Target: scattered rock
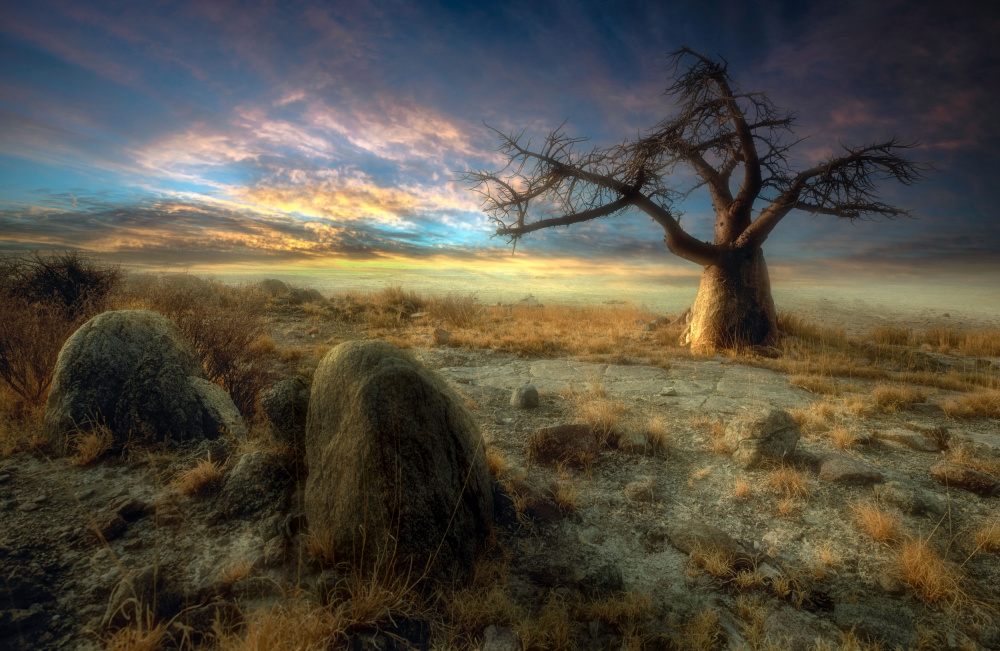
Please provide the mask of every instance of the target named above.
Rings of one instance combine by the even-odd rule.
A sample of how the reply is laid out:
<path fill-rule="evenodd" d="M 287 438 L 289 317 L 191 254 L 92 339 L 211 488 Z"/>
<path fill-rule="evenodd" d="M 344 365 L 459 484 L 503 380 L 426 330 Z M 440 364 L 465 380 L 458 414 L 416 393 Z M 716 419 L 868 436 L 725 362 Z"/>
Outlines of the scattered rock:
<path fill-rule="evenodd" d="M 667 526 L 667 537 L 672 545 L 682 552 L 690 554 L 695 551 L 705 551 L 716 549 L 737 554 L 740 550 L 739 546 L 727 533 L 716 527 L 689 520 L 675 520 Z"/>
<path fill-rule="evenodd" d="M 772 409 L 763 413 L 752 415 L 732 421 L 726 426 L 725 443 L 733 452 L 733 460 L 744 468 L 752 468 L 776 461 L 780 461 L 793 454 L 800 435 L 800 426 L 787 411 Z"/>
<path fill-rule="evenodd" d="M 309 401 L 309 387 L 302 377 L 282 380 L 260 395 L 260 406 L 272 425 L 272 431 L 277 441 L 289 445 L 298 451 L 304 444 L 304 434 Z"/>
<path fill-rule="evenodd" d="M 664 387 L 659 394 L 661 396 L 676 396 L 678 391 L 673 387 Z"/>
<path fill-rule="evenodd" d="M 58 357 L 46 408 L 44 434 L 57 454 L 66 454 L 77 431 L 102 423 L 110 429 L 117 449 L 127 442 L 192 440 L 217 436 L 226 431 L 239 435 L 245 428 L 230 398 L 220 388 L 204 379 L 201 363 L 192 347 L 172 321 L 154 312 L 128 310 L 103 313 L 86 322 L 65 343 Z"/>
<path fill-rule="evenodd" d="M 479 428 L 461 398 L 437 375 L 427 370 L 408 353 L 385 341 L 351 341 L 334 348 L 321 362 L 314 376 L 306 432 L 306 462 L 309 470 L 303 499 L 310 529 L 339 559 L 349 560 L 369 571 L 378 558 L 395 557 L 403 566 L 423 567 L 431 560 L 428 575 L 446 579 L 468 570 L 486 538 L 493 518 L 492 491 Z"/>
<path fill-rule="evenodd" d="M 584 466 L 595 460 L 600 451 L 600 443 L 592 428 L 584 423 L 577 423 L 538 428 L 530 435 L 528 451 L 529 457 L 547 465 L 554 465 L 564 463 L 577 467 Z"/>
<path fill-rule="evenodd" d="M 507 482 L 507 491 L 519 500 L 525 514 L 533 519 L 553 521 L 561 519 L 563 515 L 553 497 L 554 491 L 552 486 L 542 489 L 524 478 L 519 477 Z"/>
<path fill-rule="evenodd" d="M 616 562 L 608 562 L 589 570 L 580 581 L 579 586 L 584 593 L 593 598 L 607 597 L 624 591 L 625 585 L 622 570 Z"/>
<path fill-rule="evenodd" d="M 819 479 L 826 482 L 836 483 L 846 485 L 868 485 L 885 481 L 882 474 L 865 463 L 848 457 L 836 455 L 823 458 L 819 468 Z"/>
<path fill-rule="evenodd" d="M 938 452 L 940 448 L 937 442 L 919 433 L 905 429 L 898 428 L 881 431 L 877 434 L 877 438 L 890 441 L 901 444 L 910 449 L 925 452 Z"/>
<path fill-rule="evenodd" d="M 517 387 L 513 391 L 509 403 L 511 407 L 522 409 L 536 408 L 539 404 L 539 395 L 537 390 L 532 384 L 528 384 Z"/>
<path fill-rule="evenodd" d="M 435 328 L 432 334 L 431 339 L 432 345 L 439 346 L 447 345 L 450 339 L 451 334 L 450 332 L 440 328 Z"/>
<path fill-rule="evenodd" d="M 663 550 L 668 539 L 667 534 L 668 534 L 667 527 L 661 523 L 653 523 L 642 536 L 642 540 L 645 550 L 649 553 L 658 553 Z"/>
<path fill-rule="evenodd" d="M 875 495 L 880 502 L 896 508 L 908 515 L 915 516 L 929 515 L 935 517 L 943 515 L 945 509 L 935 497 L 927 491 L 897 482 L 889 482 L 875 487 Z"/>
<path fill-rule="evenodd" d="M 484 631 L 483 636 L 482 651 L 521 651 L 522 646 L 515 629 L 510 627 L 499 627 L 495 625 L 490 625 Z"/>
<path fill-rule="evenodd" d="M 119 538 L 124 533 L 128 526 L 128 524 L 124 518 L 116 513 L 112 512 L 111 513 L 105 512 L 96 516 L 94 523 L 90 528 L 90 532 L 94 540 L 98 542 L 110 542 Z"/>
<path fill-rule="evenodd" d="M 930 471 L 941 484 L 966 490 L 985 497 L 993 495 L 998 486 L 997 480 L 990 475 L 961 465 L 945 461 L 931 466 Z"/>
<path fill-rule="evenodd" d="M 321 293 L 315 289 L 309 289 L 293 288 L 295 289 L 290 289 L 288 293 L 289 303 L 293 305 L 308 303 L 322 302 L 324 299 Z"/>
<path fill-rule="evenodd" d="M 287 499 L 294 482 L 293 461 L 287 457 L 272 451 L 255 450 L 242 455 L 225 478 L 220 491 L 217 506 L 218 512 L 229 517 L 243 517 L 263 511 L 285 510 Z"/>

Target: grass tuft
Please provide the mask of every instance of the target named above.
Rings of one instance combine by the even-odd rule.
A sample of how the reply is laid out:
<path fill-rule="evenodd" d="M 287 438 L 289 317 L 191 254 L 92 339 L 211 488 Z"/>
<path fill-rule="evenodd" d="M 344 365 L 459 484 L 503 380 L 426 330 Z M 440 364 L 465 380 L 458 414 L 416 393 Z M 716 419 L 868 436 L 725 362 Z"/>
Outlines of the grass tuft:
<path fill-rule="evenodd" d="M 193 467 L 179 474 L 171 484 L 182 493 L 189 496 L 202 496 L 210 493 L 218 488 L 223 476 L 223 469 L 221 464 L 212 461 L 210 457 L 200 461 Z"/>
<path fill-rule="evenodd" d="M 876 502 L 870 501 L 860 503 L 854 506 L 853 510 L 859 525 L 874 541 L 887 543 L 896 541 L 900 538 L 902 530 L 902 522 L 898 514 L 884 509 Z"/>

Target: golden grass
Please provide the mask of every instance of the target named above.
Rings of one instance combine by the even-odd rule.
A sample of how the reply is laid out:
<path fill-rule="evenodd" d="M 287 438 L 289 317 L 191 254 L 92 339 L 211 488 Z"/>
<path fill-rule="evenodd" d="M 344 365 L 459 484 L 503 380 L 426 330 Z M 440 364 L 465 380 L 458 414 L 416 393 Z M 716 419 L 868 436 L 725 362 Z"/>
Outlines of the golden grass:
<path fill-rule="evenodd" d="M 253 563 L 244 559 L 240 559 L 227 566 L 220 571 L 220 582 L 226 585 L 232 585 L 250 576 L 254 569 Z"/>
<path fill-rule="evenodd" d="M 876 501 L 860 502 L 852 508 L 861 529 L 875 541 L 884 543 L 893 542 L 899 539 L 902 533 L 902 521 L 897 513 L 882 508 Z"/>
<path fill-rule="evenodd" d="M 587 392 L 575 396 L 575 405 L 578 417 L 589 425 L 602 444 L 613 448 L 618 446 L 619 442 L 624 435 L 624 417 L 628 412 L 628 406 L 623 402 L 609 398 L 603 386 L 599 384 L 593 384 Z"/>
<path fill-rule="evenodd" d="M 707 651 L 721 648 L 724 640 L 723 631 L 717 610 L 708 606 L 697 613 L 697 614 L 683 626 L 682 633 L 685 647 L 692 650 Z"/>
<path fill-rule="evenodd" d="M 927 397 L 926 392 L 920 391 L 908 386 L 884 383 L 878 383 L 871 392 L 872 402 L 877 409 L 883 413 L 891 414 L 896 413 L 907 408 L 912 404 L 926 401 Z"/>
<path fill-rule="evenodd" d="M 111 449 L 113 441 L 113 436 L 109 428 L 105 426 L 97 426 L 88 431 L 77 433 L 72 439 L 71 446 L 73 450 L 71 461 L 75 466 L 87 466 L 99 460 L 105 453 Z"/>
<path fill-rule="evenodd" d="M 572 624 L 569 607 L 564 598 L 553 591 L 538 613 L 522 622 L 518 628 L 518 634 L 525 649 L 544 649 L 554 651 L 570 650 L 574 648 L 572 641 Z"/>
<path fill-rule="evenodd" d="M 1000 517 L 994 517 L 992 521 L 979 526 L 974 532 L 973 537 L 977 549 L 989 552 L 1000 552 Z"/>
<path fill-rule="evenodd" d="M 696 549 L 692 551 L 691 558 L 697 568 L 700 568 L 715 578 L 726 579 L 731 578 L 734 574 L 734 566 L 736 559 L 735 555 L 727 549 L 719 547 L 711 547 L 703 549 Z"/>
<path fill-rule="evenodd" d="M 140 618 L 127 627 L 122 628 L 112 633 L 104 642 L 106 651 L 160 651 L 167 633 L 167 624 L 162 622 L 154 624 L 151 617 Z"/>
<path fill-rule="evenodd" d="M 750 484 L 745 478 L 739 477 L 735 480 L 733 492 L 736 497 L 740 499 L 746 499 L 750 497 L 752 492 Z"/>
<path fill-rule="evenodd" d="M 812 393 L 821 395 L 838 396 L 841 394 L 840 385 L 835 381 L 823 376 L 815 375 L 793 375 L 790 379 L 790 384 L 804 389 Z"/>
<path fill-rule="evenodd" d="M 182 493 L 189 496 L 198 496 L 207 494 L 216 489 L 222 480 L 223 474 L 223 469 L 221 464 L 212 461 L 210 457 L 200 461 L 193 467 L 180 473 L 171 484 Z"/>
<path fill-rule="evenodd" d="M 665 421 L 662 417 L 651 417 L 645 424 L 644 431 L 645 453 L 655 456 L 665 456 L 668 451 L 668 436 L 667 427 Z"/>
<path fill-rule="evenodd" d="M 815 403 L 808 408 L 794 408 L 789 412 L 799 425 L 803 432 L 807 434 L 825 432 L 835 420 L 836 416 L 836 408 L 830 401 L 824 400 L 825 401 Z"/>
<path fill-rule="evenodd" d="M 1000 390 L 986 390 L 945 400 L 941 405 L 945 415 L 951 418 L 970 418 L 977 417 L 1000 418 Z"/>
<path fill-rule="evenodd" d="M 564 478 L 558 482 L 553 496 L 556 503 L 560 510 L 565 513 L 571 512 L 577 509 L 579 505 L 580 490 L 574 483 Z"/>
<path fill-rule="evenodd" d="M 475 646 L 476 640 L 488 625 L 515 626 L 527 618 L 524 609 L 513 601 L 507 585 L 510 557 L 497 547 L 495 536 L 487 541 L 487 550 L 474 563 L 469 577 L 459 590 L 454 585 L 439 592 L 440 610 L 448 625 L 443 631 L 446 648 L 467 648 Z"/>
<path fill-rule="evenodd" d="M 830 429 L 827 435 L 834 443 L 839 448 L 844 449 L 848 449 L 852 447 L 858 442 L 859 438 L 844 425 L 837 425 Z"/>
<path fill-rule="evenodd" d="M 994 329 L 995 330 L 978 331 L 965 333 L 957 344 L 960 352 L 964 355 L 992 357 L 996 357 L 1000 356 L 1000 330 Z"/>
<path fill-rule="evenodd" d="M 954 606 L 968 599 L 968 594 L 963 587 L 963 577 L 961 569 L 957 565 L 946 560 L 928 540 L 911 538 L 903 542 L 896 556 L 896 565 L 902 580 L 912 586 L 918 595 L 929 603 L 943 603 Z"/>
<path fill-rule="evenodd" d="M 23 451 L 45 447 L 46 440 L 40 435 L 44 419 L 44 407 L 18 405 L 11 393 L 0 384 L 0 458 L 9 458 Z"/>
<path fill-rule="evenodd" d="M 509 468 L 509 461 L 502 451 L 493 447 L 488 447 L 486 451 L 486 459 L 489 472 L 491 476 L 495 480 L 499 480 L 506 476 Z"/>
<path fill-rule="evenodd" d="M 945 455 L 945 459 L 955 464 L 971 468 L 990 475 L 1000 476 L 1000 459 L 977 453 L 971 446 L 960 443 L 955 445 L 950 446 Z"/>
<path fill-rule="evenodd" d="M 768 484 L 776 491 L 784 495 L 788 498 L 802 498 L 807 496 L 808 492 L 805 473 L 789 465 L 782 464 L 782 465 L 769 472 L 767 478 Z"/>
<path fill-rule="evenodd" d="M 902 328 L 891 326 L 880 326 L 862 336 L 859 340 L 866 341 L 870 341 L 878 344 L 887 345 L 902 346 L 907 345 L 912 335 L 912 331 L 908 328 Z"/>

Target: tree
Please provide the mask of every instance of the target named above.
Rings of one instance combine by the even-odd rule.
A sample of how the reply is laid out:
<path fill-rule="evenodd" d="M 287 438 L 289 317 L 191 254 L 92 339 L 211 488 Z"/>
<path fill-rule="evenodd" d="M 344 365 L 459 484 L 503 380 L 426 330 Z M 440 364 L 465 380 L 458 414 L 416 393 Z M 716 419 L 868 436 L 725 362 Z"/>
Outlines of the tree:
<path fill-rule="evenodd" d="M 787 152 L 801 140 L 789 140 L 796 116 L 775 106 L 765 93 L 743 91 L 729 74 L 727 61 L 706 56 L 685 47 L 670 55 L 671 84 L 665 94 L 675 99 L 675 112 L 638 138 L 581 153 L 577 146 L 588 138 L 566 136 L 563 125 L 549 133 L 536 151 L 522 132 L 506 134 L 486 125 L 500 137 L 499 151 L 508 161 L 500 171 L 466 171 L 459 176 L 484 196 L 483 210 L 497 226 L 496 235 L 508 236 L 514 247 L 520 238 L 534 231 L 620 215 L 633 208 L 642 211 L 663 229 L 665 246 L 674 254 L 704 267 L 691 318 L 688 337 L 693 348 L 734 347 L 774 343 L 778 332 L 769 278 L 761 247 L 775 226 L 793 210 L 853 220 L 868 217 L 894 218 L 909 215 L 908 211 L 881 202 L 876 194 L 877 183 L 891 178 L 907 186 L 923 178 L 926 166 L 908 160 L 899 153 L 915 146 L 894 139 L 856 147 L 844 147 L 844 153 L 797 173 L 790 169 Z M 714 240 L 710 243 L 696 239 L 681 227 L 676 206 L 694 190 L 707 186 L 716 215 Z M 692 168 L 699 182 L 683 190 L 667 183 L 681 165 Z M 733 177 L 743 176 L 737 188 Z"/>

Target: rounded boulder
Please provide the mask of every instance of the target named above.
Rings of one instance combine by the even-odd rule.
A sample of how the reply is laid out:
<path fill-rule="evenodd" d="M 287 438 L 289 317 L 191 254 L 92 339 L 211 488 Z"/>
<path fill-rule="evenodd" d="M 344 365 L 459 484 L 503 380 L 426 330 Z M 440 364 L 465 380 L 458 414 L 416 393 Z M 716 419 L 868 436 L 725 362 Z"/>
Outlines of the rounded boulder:
<path fill-rule="evenodd" d="M 110 428 L 116 449 L 130 442 L 182 441 L 216 437 L 226 431 L 245 436 L 245 426 L 231 398 L 219 387 L 205 380 L 200 361 L 193 348 L 174 323 L 162 315 L 147 311 L 126 310 L 102 313 L 88 321 L 69 338 L 59 353 L 46 406 L 44 433 L 55 452 L 65 455 L 78 432 L 100 425 Z"/>
<path fill-rule="evenodd" d="M 385 571 L 391 563 L 404 572 L 446 580 L 467 572 L 487 536 L 493 516 L 492 493 L 481 432 L 459 396 L 440 378 L 399 348 L 383 341 L 350 341 L 335 348 L 321 361 L 313 379 L 306 426 L 305 456 L 308 472 L 303 500 L 310 529 L 326 556 L 351 563 L 362 572 Z"/>

